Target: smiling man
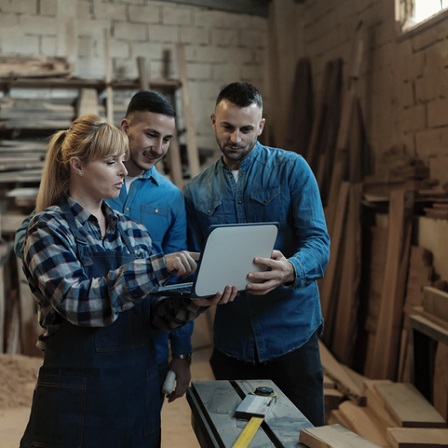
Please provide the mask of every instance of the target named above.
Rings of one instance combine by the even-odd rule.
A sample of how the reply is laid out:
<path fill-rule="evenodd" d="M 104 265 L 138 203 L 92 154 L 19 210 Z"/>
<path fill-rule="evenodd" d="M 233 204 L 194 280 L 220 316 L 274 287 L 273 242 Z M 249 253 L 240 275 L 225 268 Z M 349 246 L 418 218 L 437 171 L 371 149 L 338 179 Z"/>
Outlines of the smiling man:
<path fill-rule="evenodd" d="M 269 270 L 248 274 L 247 287 L 231 305 L 217 308 L 214 326 L 214 350 L 210 361 L 216 380 L 272 379 L 290 399 L 316 427 L 324 424 L 323 373 L 319 352 L 318 339 L 323 325 L 317 280 L 322 277 L 328 262 L 330 242 L 317 183 L 309 166 L 299 154 L 263 145 L 258 141 L 265 124 L 262 96 L 252 84 L 236 82 L 228 85 L 219 93 L 211 119 L 216 139 L 222 157 L 189 182 L 185 190 L 190 248 L 200 248 L 211 224 L 275 221 L 279 223 L 279 235 L 271 258 L 256 258 L 255 262 Z"/>
<path fill-rule="evenodd" d="M 186 221 L 184 200 L 181 191 L 173 183 L 157 170 L 156 166 L 167 154 L 175 129 L 176 112 L 168 99 L 163 95 L 154 91 L 139 91 L 131 99 L 124 118 L 121 123 L 121 129 L 129 136 L 130 154 L 129 158 L 125 163 L 128 173 L 119 197 L 107 201 L 116 210 L 122 212 L 145 225 L 151 237 L 155 250 L 169 253 L 186 249 Z M 184 394 L 191 379 L 190 364 L 192 348 L 191 341 L 193 323 L 189 323 L 175 330 L 168 335 L 164 333 L 156 333 L 152 336 L 156 343 L 160 379 L 162 384 L 169 367 L 176 375 L 176 389 L 167 397 L 170 402 Z M 171 360 L 169 360 L 169 346 L 171 350 Z"/>

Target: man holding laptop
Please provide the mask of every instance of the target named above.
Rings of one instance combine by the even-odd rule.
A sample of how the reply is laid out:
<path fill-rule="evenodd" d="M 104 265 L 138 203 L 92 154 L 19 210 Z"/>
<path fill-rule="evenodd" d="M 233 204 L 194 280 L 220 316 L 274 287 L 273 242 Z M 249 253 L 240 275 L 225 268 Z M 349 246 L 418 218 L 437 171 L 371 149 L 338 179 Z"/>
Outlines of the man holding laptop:
<path fill-rule="evenodd" d="M 315 426 L 324 425 L 323 372 L 319 352 L 318 341 L 323 324 L 317 280 L 323 276 L 329 259 L 330 242 L 317 183 L 307 162 L 298 154 L 262 145 L 257 140 L 266 122 L 262 115 L 262 96 L 255 87 L 247 83 L 231 83 L 219 93 L 211 120 L 222 157 L 188 183 L 185 192 L 190 250 L 201 251 L 210 225 L 240 223 L 278 222 L 278 235 L 271 259 L 256 257 L 254 261 L 262 269 L 247 276 L 247 287 L 232 304 L 217 309 L 214 325 L 214 350 L 210 361 L 216 380 L 245 379 L 272 379 Z"/>

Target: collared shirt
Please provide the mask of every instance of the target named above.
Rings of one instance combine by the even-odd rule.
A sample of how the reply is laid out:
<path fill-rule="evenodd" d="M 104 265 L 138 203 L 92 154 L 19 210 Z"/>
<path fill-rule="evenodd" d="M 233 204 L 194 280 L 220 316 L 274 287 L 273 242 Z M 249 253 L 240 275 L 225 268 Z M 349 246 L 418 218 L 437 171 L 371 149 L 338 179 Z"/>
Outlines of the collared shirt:
<path fill-rule="evenodd" d="M 182 194 L 178 187 L 160 173 L 153 167 L 134 180 L 131 185 L 128 193 L 125 185 L 117 198 L 106 200 L 112 208 L 125 214 L 144 225 L 151 236 L 152 244 L 156 251 L 168 254 L 174 252 L 187 249 L 186 234 L 186 217 L 184 199 Z M 168 337 L 173 356 L 192 352 L 191 336 L 193 329 L 193 322 L 190 322 L 168 334 L 154 334 L 157 350 L 157 355 L 159 362 L 166 362 L 168 355 Z M 176 278 L 171 278 L 169 282 L 175 282 Z"/>
<path fill-rule="evenodd" d="M 136 253 L 138 259 L 110 272 L 105 277 L 93 278 L 87 276 L 81 263 L 77 257 L 77 244 L 64 214 L 59 206 L 51 206 L 31 219 L 23 249 L 24 271 L 33 295 L 39 306 L 39 323 L 46 331 L 43 340 L 57 330 L 61 317 L 78 326 L 99 327 L 108 325 L 115 321 L 121 312 L 129 309 L 144 299 L 152 300 L 154 313 L 152 323 L 159 331 L 167 331 L 197 316 L 202 310 L 189 300 L 183 301 L 161 300 L 149 295 L 167 280 L 168 276 L 163 254 L 154 252 L 149 235 L 144 226 L 135 222 L 124 215 L 113 211 L 107 204 L 103 205 L 107 222 L 106 234 L 102 238 L 97 219 L 68 196 L 68 203 L 74 216 L 76 225 L 91 246 L 95 246 L 98 251 L 128 251 L 117 229 L 119 224 L 128 237 Z"/>
<path fill-rule="evenodd" d="M 211 224 L 258 222 L 278 222 L 279 232 L 275 246 L 293 265 L 296 279 L 292 285 L 283 285 L 262 297 L 243 292 L 231 303 L 217 308 L 214 326 L 214 342 L 216 347 L 227 355 L 250 362 L 264 362 L 287 353 L 303 345 L 322 324 L 319 292 L 316 280 L 322 278 L 329 259 L 330 238 L 328 234 L 318 186 L 312 171 L 302 156 L 296 153 L 257 144 L 246 159 L 240 163 L 239 179 L 236 183 L 232 173 L 221 158 L 188 183 L 185 190 L 189 241 L 191 249 L 197 250 L 202 246 Z"/>

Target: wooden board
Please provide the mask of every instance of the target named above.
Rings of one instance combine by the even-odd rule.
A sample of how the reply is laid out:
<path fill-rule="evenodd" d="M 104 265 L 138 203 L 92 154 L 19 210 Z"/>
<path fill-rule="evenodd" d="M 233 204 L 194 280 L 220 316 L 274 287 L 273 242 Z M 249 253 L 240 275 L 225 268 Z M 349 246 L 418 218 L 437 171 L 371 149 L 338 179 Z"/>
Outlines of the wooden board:
<path fill-rule="evenodd" d="M 319 340 L 319 348 L 323 366 L 325 373 L 335 381 L 339 390 L 345 394 L 350 399 L 361 405 L 365 403 L 365 397 L 357 382 L 352 378 L 325 346 L 323 342 Z"/>
<path fill-rule="evenodd" d="M 409 257 L 413 209 L 414 202 L 412 193 L 404 190 L 398 190 L 391 193 L 389 208 L 388 245 L 386 257 L 385 274 L 381 296 L 380 311 L 373 355 L 373 361 L 370 365 L 370 370 L 364 373 L 374 379 L 388 379 L 395 380 L 397 375 L 403 306 L 404 301 L 405 283 Z"/>
<path fill-rule="evenodd" d="M 334 231 L 332 235 L 332 248 L 331 246 L 332 255 L 326 270 L 325 276 L 321 285 L 321 300 L 322 312 L 326 325 L 323 340 L 328 344 L 331 339 L 332 333 L 332 327 L 334 319 L 334 311 L 336 307 L 337 294 L 339 282 L 339 277 L 338 273 L 341 265 L 340 258 L 342 252 L 340 252 L 344 236 L 345 223 L 350 186 L 349 182 L 344 182 L 341 186 L 337 203 Z"/>
<path fill-rule="evenodd" d="M 437 427 L 441 428 L 446 427 L 446 422 L 440 414 L 423 396 L 411 383 L 387 383 L 383 382 L 374 384 L 380 398 L 384 404 L 386 409 L 390 412 L 399 423 L 401 427 Z"/>
<path fill-rule="evenodd" d="M 348 365 L 352 365 L 354 354 L 358 325 L 357 320 L 361 279 L 361 267 L 362 263 L 361 254 L 361 207 L 362 185 L 358 183 L 350 185 L 349 200 L 346 226 L 345 227 L 345 240 L 342 263 L 344 267 L 342 271 L 336 310 L 336 321 L 337 331 L 333 331 L 331 339 L 331 347 L 332 352 L 339 361 Z"/>
<path fill-rule="evenodd" d="M 12 78 L 17 77 L 36 77 L 59 76 L 65 76 L 70 74 L 73 70 L 73 65 L 67 63 L 66 58 L 56 57 L 29 57 L 7 56 L 0 56 L 0 77 Z"/>
<path fill-rule="evenodd" d="M 98 97 L 97 90 L 92 88 L 85 88 L 81 90 L 79 95 L 76 107 L 76 117 L 82 116 L 88 114 L 94 114 L 98 115 L 99 113 Z"/>
<path fill-rule="evenodd" d="M 436 316 L 440 319 L 448 321 L 448 293 L 439 289 L 429 286 L 423 287 L 423 299 L 422 304 L 425 311 L 432 314 Z"/>
<path fill-rule="evenodd" d="M 299 441 L 310 448 L 377 448 L 381 446 L 366 440 L 360 436 L 344 427 L 338 424 L 334 425 L 330 425 L 312 428 L 308 428 L 301 430 L 300 434 Z"/>
<path fill-rule="evenodd" d="M 345 421 L 349 422 L 349 426 L 347 428 L 368 440 L 381 446 L 387 445 L 386 434 L 386 429 L 381 422 L 370 408 L 357 406 L 357 405 L 350 401 L 346 401 L 340 404 L 339 409 L 340 413 L 345 417 Z"/>
<path fill-rule="evenodd" d="M 448 429 L 424 428 L 426 429 L 406 428 L 388 428 L 388 440 L 390 441 L 392 448 L 429 448 L 433 447 L 442 448 L 448 448 Z"/>
<path fill-rule="evenodd" d="M 181 91 L 182 101 L 182 106 L 186 129 L 187 150 L 189 173 L 190 178 L 195 177 L 200 171 L 200 166 L 198 148 L 196 134 L 196 128 L 193 111 L 191 103 L 191 94 L 190 94 L 185 51 L 185 47 L 181 44 L 177 44 L 177 60 L 179 75 L 182 85 Z"/>
<path fill-rule="evenodd" d="M 324 399 L 325 413 L 325 417 L 327 420 L 332 411 L 339 408 L 340 403 L 344 400 L 344 396 L 338 389 L 332 388 L 324 388 Z"/>
<path fill-rule="evenodd" d="M 382 383 L 391 384 L 391 380 L 365 380 L 364 384 L 365 386 L 365 393 L 367 404 L 369 408 L 376 416 L 382 423 L 384 427 L 392 427 L 399 426 L 399 423 L 387 410 L 384 403 L 378 393 L 375 387 L 375 384 L 380 384 Z"/>
<path fill-rule="evenodd" d="M 435 408 L 442 416 L 446 420 L 448 420 L 448 346 L 439 342 L 436 351 L 435 360 L 433 386 L 433 403 Z"/>

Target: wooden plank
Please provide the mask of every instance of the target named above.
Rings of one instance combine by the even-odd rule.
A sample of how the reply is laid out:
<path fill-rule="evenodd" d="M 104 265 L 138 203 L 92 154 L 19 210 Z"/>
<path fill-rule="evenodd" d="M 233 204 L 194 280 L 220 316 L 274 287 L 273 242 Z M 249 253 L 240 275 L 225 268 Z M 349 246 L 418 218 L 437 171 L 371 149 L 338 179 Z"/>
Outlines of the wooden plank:
<path fill-rule="evenodd" d="M 361 257 L 361 209 L 362 187 L 361 182 L 350 186 L 347 220 L 345 228 L 346 237 L 342 263 L 344 267 L 341 277 L 336 310 L 336 315 L 337 331 L 334 331 L 331 340 L 331 347 L 332 352 L 339 361 L 351 366 L 353 360 L 358 326 L 357 316 L 360 297 L 361 271 L 362 260 Z"/>
<path fill-rule="evenodd" d="M 327 207 L 331 179 L 336 149 L 338 132 L 340 121 L 341 110 L 342 80 L 342 75 L 343 63 L 342 59 L 338 58 L 331 62 L 331 75 L 330 84 L 328 88 L 325 121 L 320 144 L 320 151 L 317 169 L 317 178 L 323 204 Z"/>
<path fill-rule="evenodd" d="M 422 306 L 413 306 L 411 311 L 410 309 L 409 314 L 415 315 L 416 314 L 421 317 L 427 319 L 425 320 L 429 321 L 442 329 L 448 331 L 448 322 L 431 313 L 426 312 Z"/>
<path fill-rule="evenodd" d="M 388 245 L 386 258 L 385 273 L 382 291 L 375 345 L 373 355 L 374 360 L 371 364 L 371 370 L 364 374 L 375 379 L 388 379 L 395 380 L 397 375 L 399 354 L 399 345 L 401 330 L 402 311 L 404 300 L 405 281 L 409 258 L 413 208 L 413 193 L 402 190 L 391 192 L 389 208 Z"/>
<path fill-rule="evenodd" d="M 429 448 L 433 447 L 442 448 L 448 448 L 448 429 L 427 428 L 423 429 L 415 428 L 387 428 L 388 440 L 390 441 L 392 448 Z"/>
<path fill-rule="evenodd" d="M 299 441 L 310 448 L 377 448 L 381 446 L 367 440 L 346 428 L 338 424 L 330 425 L 312 428 L 307 428 L 300 431 Z"/>
<path fill-rule="evenodd" d="M 386 429 L 382 424 L 382 423 L 368 407 L 360 407 L 350 401 L 345 401 L 339 405 L 339 411 L 345 418 L 345 420 L 349 422 L 349 426 L 347 428 L 368 440 L 381 446 L 387 445 L 386 434 Z"/>
<path fill-rule="evenodd" d="M 423 333 L 433 339 L 448 345 L 448 327 L 445 325 L 440 325 L 436 322 L 428 318 L 427 316 L 431 316 L 436 320 L 435 316 L 430 315 L 429 313 L 425 315 L 424 312 L 419 310 L 419 314 L 410 315 L 409 319 L 410 323 L 410 327 L 415 329 Z"/>
<path fill-rule="evenodd" d="M 72 64 L 67 63 L 67 59 L 60 57 L 31 57 L 9 56 L 0 56 L 0 77 L 10 78 L 21 77 L 36 77 L 59 76 L 64 76 L 68 75 L 73 71 L 74 67 Z"/>
<path fill-rule="evenodd" d="M 299 153 L 306 158 L 306 154 L 308 146 L 312 127 L 313 113 L 313 95 L 311 69 L 311 63 L 309 58 L 300 58 L 296 65 L 293 83 L 293 91 L 290 100 L 290 129 L 292 130 L 286 138 L 286 145 L 285 149 Z"/>
<path fill-rule="evenodd" d="M 438 343 L 437 345 L 434 366 L 433 391 L 433 404 L 435 408 L 442 416 L 446 420 L 448 420 L 448 345 Z"/>
<path fill-rule="evenodd" d="M 381 399 L 376 388 L 375 389 L 375 384 L 379 384 L 384 383 L 389 384 L 392 382 L 389 380 L 372 380 L 366 379 L 364 383 L 365 387 L 365 393 L 367 405 L 370 409 L 382 423 L 383 427 L 392 427 L 399 426 L 399 422 L 390 414 L 386 408 L 384 403 Z"/>
<path fill-rule="evenodd" d="M 79 95 L 76 107 L 76 115 L 77 117 L 88 114 L 94 114 L 99 115 L 98 97 L 97 90 L 92 88 L 85 88 L 81 90 L 80 95 Z"/>
<path fill-rule="evenodd" d="M 186 138 L 189 173 L 190 178 L 195 177 L 200 171 L 200 166 L 198 148 L 197 144 L 196 129 L 193 110 L 192 108 L 187 71 L 187 67 L 184 44 L 177 44 L 177 59 L 179 75 L 182 86 L 181 91 L 183 115 L 186 126 Z"/>
<path fill-rule="evenodd" d="M 149 89 L 149 74 L 148 65 L 145 57 L 141 56 L 140 55 L 137 59 L 138 79 L 139 79 L 140 87 L 141 90 L 145 90 Z"/>
<path fill-rule="evenodd" d="M 344 399 L 344 395 L 338 390 L 334 388 L 324 388 L 324 399 L 325 415 L 327 420 L 330 415 L 332 411 L 338 409 L 339 405 Z"/>
<path fill-rule="evenodd" d="M 47 77 L 45 78 L 28 78 L 0 79 L 0 88 L 5 89 L 19 88 L 24 89 L 58 88 L 69 89 L 76 89 L 90 87 L 100 90 L 105 89 L 106 85 L 105 79 L 100 79 L 66 78 Z M 156 89 L 175 91 L 181 87 L 180 81 L 175 79 L 159 79 L 151 79 L 151 88 Z M 119 80 L 112 80 L 110 83 L 113 89 L 128 90 L 132 90 L 139 89 L 139 82 L 135 79 L 121 79 Z"/>
<path fill-rule="evenodd" d="M 178 140 L 176 132 L 171 140 L 170 147 L 167 156 L 169 163 L 171 181 L 175 184 L 182 192 L 184 187 L 182 168 L 181 158 L 179 145 Z"/>
<path fill-rule="evenodd" d="M 434 427 L 443 428 L 447 426 L 446 422 L 440 414 L 423 396 L 411 383 L 388 383 L 382 382 L 374 385 L 379 397 L 384 404 L 385 407 L 399 423 L 400 427 L 422 427 L 427 428 Z"/>
<path fill-rule="evenodd" d="M 364 27 L 362 22 L 359 22 L 356 29 L 348 65 L 348 71 L 347 88 L 343 95 L 341 116 L 339 126 L 336 147 L 336 151 L 333 163 L 333 169 L 331 176 L 328 201 L 327 220 L 330 235 L 332 235 L 333 223 L 335 211 L 336 198 L 341 184 L 344 180 L 348 180 L 349 154 L 349 139 L 354 111 L 357 99 L 356 90 L 356 86 L 363 58 L 364 48 Z"/>
<path fill-rule="evenodd" d="M 354 183 L 362 182 L 365 173 L 366 167 L 367 152 L 368 148 L 365 139 L 365 132 L 364 119 L 360 100 L 357 96 L 353 109 L 353 114 L 351 122 L 351 130 L 348 143 L 349 154 L 349 158 L 347 174 L 349 180 Z"/>
<path fill-rule="evenodd" d="M 448 321 L 448 293 L 439 289 L 429 286 L 425 286 L 423 289 L 423 295 L 422 304 L 425 311 L 432 314 L 440 319 Z"/>
<path fill-rule="evenodd" d="M 332 255 L 328 264 L 325 275 L 321 283 L 321 299 L 322 313 L 326 324 L 326 328 L 323 339 L 326 343 L 331 339 L 334 317 L 333 311 L 336 307 L 337 293 L 339 281 L 338 271 L 341 265 L 340 256 L 340 249 L 343 239 L 345 225 L 346 212 L 350 186 L 348 182 L 344 182 L 341 186 L 337 203 L 337 209 L 335 226 L 332 236 Z"/>
<path fill-rule="evenodd" d="M 318 170 L 318 161 L 320 153 L 320 148 L 322 136 L 325 129 L 326 114 L 328 113 L 328 95 L 330 83 L 333 75 L 333 61 L 328 61 L 325 66 L 324 73 L 322 78 L 321 95 L 320 101 L 318 103 L 318 108 L 314 119 L 309 142 L 309 145 L 306 152 L 306 157 L 309 164 L 316 174 Z"/>
<path fill-rule="evenodd" d="M 323 342 L 319 341 L 319 347 L 323 368 L 326 374 L 336 382 L 338 389 L 350 399 L 361 405 L 365 403 L 365 396 L 358 384 L 346 371 L 326 347 Z"/>
<path fill-rule="evenodd" d="M 113 107 L 113 91 L 111 83 L 112 79 L 112 62 L 110 52 L 110 30 L 106 27 L 103 34 L 104 36 L 104 64 L 105 74 L 106 96 L 106 116 L 107 120 L 110 124 L 114 124 L 113 118 L 114 114 Z"/>

